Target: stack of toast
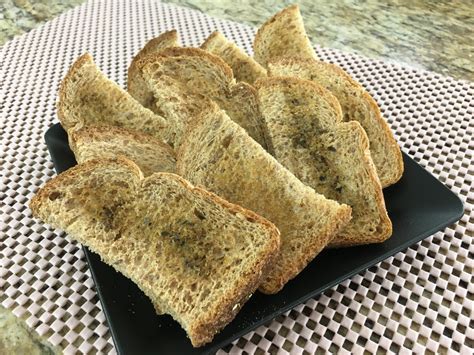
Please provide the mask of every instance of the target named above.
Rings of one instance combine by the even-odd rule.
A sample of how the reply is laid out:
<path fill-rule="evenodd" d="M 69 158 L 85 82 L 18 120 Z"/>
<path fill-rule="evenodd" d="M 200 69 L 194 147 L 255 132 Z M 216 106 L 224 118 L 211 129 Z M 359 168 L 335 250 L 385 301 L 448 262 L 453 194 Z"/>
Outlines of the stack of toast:
<path fill-rule="evenodd" d="M 96 66 L 91 55 L 87 53 L 77 59 L 61 83 L 57 116 L 66 131 L 78 165 L 52 179 L 33 198 L 30 206 L 34 215 L 50 225 L 63 230 L 101 256 L 102 260 L 135 282 L 151 300 L 158 314 L 170 314 L 184 328 L 195 348 L 208 343 L 235 315 L 256 290 L 269 295 L 278 292 L 325 248 L 342 247 L 382 242 L 391 236 L 392 228 L 385 206 L 382 189 L 397 182 L 403 173 L 401 152 L 375 101 L 363 87 L 338 66 L 319 60 L 306 34 L 298 5 L 292 5 L 273 16 L 257 32 L 254 43 L 254 57 L 250 56 L 218 32 L 213 32 L 199 48 L 182 47 L 175 29 L 148 41 L 129 66 L 127 92 L 109 79 Z"/>

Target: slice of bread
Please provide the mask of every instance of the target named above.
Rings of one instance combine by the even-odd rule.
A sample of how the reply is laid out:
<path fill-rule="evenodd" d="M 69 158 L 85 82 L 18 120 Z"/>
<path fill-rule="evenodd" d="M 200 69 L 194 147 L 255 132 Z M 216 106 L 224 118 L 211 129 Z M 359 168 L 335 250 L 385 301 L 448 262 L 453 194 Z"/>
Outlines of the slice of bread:
<path fill-rule="evenodd" d="M 267 149 L 266 137 L 258 108 L 255 90 L 248 84 L 243 82 L 236 84 L 230 67 L 220 58 L 201 49 L 193 48 L 167 48 L 158 53 L 149 55 L 137 63 L 148 86 L 153 91 L 155 106 L 150 108 L 165 116 L 177 130 L 176 140 L 178 145 L 182 135 L 188 123 L 197 117 L 201 111 L 209 107 L 213 101 L 226 111 L 231 118 L 240 125 L 258 142 Z"/>
<path fill-rule="evenodd" d="M 352 207 L 352 219 L 331 243 L 332 246 L 347 246 L 380 242 L 390 237 L 392 230 L 391 223 L 386 210 L 381 186 L 370 155 L 367 136 L 358 122 L 342 122 L 341 109 L 337 100 L 329 91 L 310 81 L 289 77 L 272 77 L 256 82 L 260 107 L 267 126 L 274 149 L 276 159 L 296 175 L 303 182 L 328 198 L 344 203 Z"/>
<path fill-rule="evenodd" d="M 107 78 L 96 66 L 91 55 L 87 53 L 77 59 L 71 67 L 62 82 L 59 90 L 58 117 L 64 129 L 69 132 L 90 125 L 109 125 L 127 128 L 143 132 L 162 140 L 169 141 L 173 128 L 169 126 L 164 118 L 145 108 L 125 91 L 112 81 Z"/>
<path fill-rule="evenodd" d="M 383 188 L 397 182 L 403 174 L 403 161 L 400 149 L 387 123 L 383 118 L 376 102 L 364 88 L 342 69 L 336 65 L 312 59 L 292 58 L 284 58 L 276 61 L 271 61 L 268 65 L 270 76 L 292 76 L 313 81 L 329 90 L 338 100 L 341 106 L 344 121 L 357 121 L 362 125 L 369 139 L 371 155 Z"/>
<path fill-rule="evenodd" d="M 201 48 L 220 57 L 232 68 L 234 76 L 237 81 L 241 81 L 253 84 L 258 79 L 266 76 L 266 70 L 251 57 L 249 56 L 233 42 L 227 39 L 224 35 L 217 31 L 215 31 L 209 36 L 201 46 Z"/>
<path fill-rule="evenodd" d="M 35 195 L 30 204 L 33 215 L 56 228 L 63 229 L 69 236 L 90 248 L 94 252 L 100 255 L 101 259 L 137 284 L 152 301 L 161 312 L 169 314 L 184 327 L 194 347 L 201 346 L 211 341 L 216 333 L 229 323 L 255 290 L 278 253 L 279 243 L 278 231 L 273 224 L 252 212 L 232 204 L 205 190 L 195 187 L 177 175 L 168 173 L 157 173 L 145 178 L 134 163 L 124 158 L 91 160 L 68 170 L 50 181 Z"/>
<path fill-rule="evenodd" d="M 139 132 L 117 127 L 107 126 L 89 126 L 71 133 L 69 141 L 78 163 L 82 163 L 91 159 L 104 158 L 114 158 L 119 156 L 123 156 L 131 160 L 137 164 L 146 177 L 156 172 L 169 172 L 174 173 L 176 170 L 176 160 L 174 151 L 169 145 L 151 136 Z"/>
<path fill-rule="evenodd" d="M 225 112 L 214 106 L 205 111 L 202 116 L 191 125 L 177 154 L 177 172 L 195 184 L 201 185 L 229 200 L 252 210 L 273 222 L 281 232 L 281 251 L 269 275 L 258 289 L 265 293 L 276 293 L 291 279 L 295 277 L 334 237 L 349 221 L 351 212 L 350 207 L 327 199 L 305 185 L 279 163 L 259 145 L 238 125 L 231 120 Z"/>
<path fill-rule="evenodd" d="M 150 107 L 153 103 L 153 95 L 146 85 L 146 83 L 142 77 L 137 65 L 137 63 L 148 55 L 153 53 L 157 53 L 166 48 L 175 47 L 180 47 L 178 33 L 175 29 L 160 34 L 159 36 L 148 41 L 145 45 L 134 57 L 128 69 L 127 86 L 127 91 L 138 101 L 146 107 Z"/>
<path fill-rule="evenodd" d="M 305 30 L 303 20 L 298 5 L 294 4 L 284 9 L 265 22 L 258 30 L 253 43 L 254 55 L 255 60 L 266 68 L 269 61 L 280 57 L 295 56 L 302 58 L 318 58 L 310 42 Z"/>

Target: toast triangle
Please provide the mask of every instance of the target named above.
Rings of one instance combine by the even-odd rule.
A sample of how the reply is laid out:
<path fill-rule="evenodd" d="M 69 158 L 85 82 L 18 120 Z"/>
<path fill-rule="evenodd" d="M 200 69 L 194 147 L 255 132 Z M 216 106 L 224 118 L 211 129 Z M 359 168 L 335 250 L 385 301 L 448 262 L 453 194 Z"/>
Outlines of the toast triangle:
<path fill-rule="evenodd" d="M 280 57 L 295 56 L 303 58 L 318 58 L 310 42 L 305 30 L 303 21 L 298 4 L 293 4 L 277 13 L 263 24 L 258 30 L 253 43 L 254 57 L 256 61 L 266 68 L 269 61 Z"/>

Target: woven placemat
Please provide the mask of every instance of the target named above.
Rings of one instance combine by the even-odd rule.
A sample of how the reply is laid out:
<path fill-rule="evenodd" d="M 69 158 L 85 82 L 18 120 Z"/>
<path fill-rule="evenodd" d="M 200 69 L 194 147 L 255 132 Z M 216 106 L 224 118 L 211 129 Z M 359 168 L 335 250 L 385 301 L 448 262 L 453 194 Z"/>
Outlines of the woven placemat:
<path fill-rule="evenodd" d="M 344 353 L 368 351 L 457 352 L 472 353 L 474 347 L 473 314 L 473 238 L 474 226 L 473 158 L 474 120 L 473 85 L 431 73 L 397 66 L 325 48 L 315 48 L 322 59 L 339 64 L 364 85 L 379 103 L 403 150 L 459 195 L 465 204 L 465 213 L 460 222 L 434 235 L 311 300 L 241 338 L 221 351 L 228 352 L 269 353 L 313 353 L 319 350 Z M 37 189 L 55 174 L 42 135 L 57 120 L 55 106 L 58 84 L 75 58 L 86 51 L 92 53 L 99 67 L 112 79 L 124 87 L 127 67 L 134 53 L 149 39 L 168 29 L 177 28 L 185 45 L 199 45 L 211 31 L 218 29 L 250 53 L 254 29 L 239 24 L 212 18 L 195 11 L 153 1 L 91 1 L 8 43 L 0 51 L 1 174 L 0 301 L 52 343 L 64 349 L 65 353 L 114 353 L 114 346 L 81 247 L 60 232 L 48 229 L 32 218 L 27 204 Z"/>

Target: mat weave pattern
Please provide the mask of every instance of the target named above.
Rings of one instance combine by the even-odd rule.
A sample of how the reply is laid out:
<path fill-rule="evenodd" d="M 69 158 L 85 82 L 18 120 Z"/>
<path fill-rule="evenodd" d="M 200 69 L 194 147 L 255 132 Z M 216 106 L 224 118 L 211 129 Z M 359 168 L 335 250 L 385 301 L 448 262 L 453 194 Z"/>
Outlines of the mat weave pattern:
<path fill-rule="evenodd" d="M 310 353 L 331 351 L 340 353 L 383 352 L 449 352 L 472 353 L 474 347 L 473 292 L 474 218 L 473 161 L 474 119 L 473 85 L 431 73 L 397 66 L 318 46 L 317 52 L 321 59 L 339 64 L 364 85 L 379 103 L 403 150 L 454 191 L 465 202 L 465 213 L 460 222 L 436 234 L 286 313 L 222 349 L 221 353 Z M 99 67 L 112 79 L 125 86 L 127 68 L 133 55 L 147 40 L 166 30 L 177 28 L 185 45 L 198 46 L 212 30 L 218 29 L 250 53 L 254 29 L 235 23 L 211 18 L 195 11 L 153 1 L 106 0 L 89 2 L 6 44 L 0 51 L 1 199 L 0 244 L 0 302 L 66 353 L 115 353 L 113 343 L 81 247 L 59 231 L 48 229 L 32 218 L 27 203 L 40 186 L 55 175 L 43 138 L 44 132 L 57 121 L 55 106 L 58 84 L 75 58 L 87 50 L 93 55 Z"/>

